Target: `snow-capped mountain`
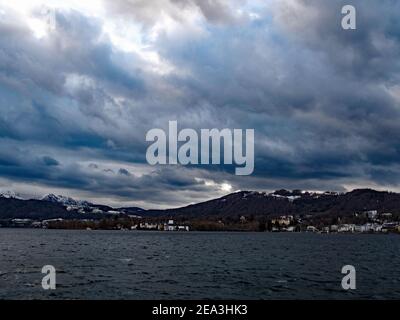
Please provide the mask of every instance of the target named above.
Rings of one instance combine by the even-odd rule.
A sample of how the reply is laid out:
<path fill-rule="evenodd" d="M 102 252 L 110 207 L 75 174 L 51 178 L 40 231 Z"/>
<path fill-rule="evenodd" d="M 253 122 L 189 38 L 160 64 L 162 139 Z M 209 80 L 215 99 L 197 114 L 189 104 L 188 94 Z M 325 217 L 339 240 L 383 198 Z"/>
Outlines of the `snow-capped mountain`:
<path fill-rule="evenodd" d="M 48 194 L 41 199 L 42 201 L 46 201 L 55 203 L 59 203 L 65 206 L 90 207 L 92 204 L 86 201 L 78 200 L 76 200 L 70 197 L 66 197 L 61 195 Z"/>
<path fill-rule="evenodd" d="M 316 216 L 331 216 L 353 217 L 355 213 L 373 210 L 400 215 L 400 193 L 367 189 L 357 189 L 347 193 L 327 192 L 321 193 L 296 190 L 290 191 L 281 189 L 272 193 L 253 191 L 239 191 L 220 198 L 214 199 L 184 207 L 160 210 L 144 210 L 136 207 L 120 208 L 114 208 L 104 205 L 91 204 L 86 201 L 78 201 L 71 198 L 52 194 L 45 196 L 42 201 L 35 199 L 16 201 L 12 198 L 15 194 L 4 192 L 0 198 L 0 219 L 24 218 L 35 219 L 51 219 L 55 218 L 72 219 L 101 219 L 120 214 L 132 216 L 165 217 L 172 217 L 204 219 L 212 218 L 250 216 L 271 217 L 283 215 Z"/>
<path fill-rule="evenodd" d="M 20 196 L 20 195 L 16 193 L 13 191 L 3 191 L 5 192 L 0 192 L 0 198 L 14 199 L 23 200 Z"/>

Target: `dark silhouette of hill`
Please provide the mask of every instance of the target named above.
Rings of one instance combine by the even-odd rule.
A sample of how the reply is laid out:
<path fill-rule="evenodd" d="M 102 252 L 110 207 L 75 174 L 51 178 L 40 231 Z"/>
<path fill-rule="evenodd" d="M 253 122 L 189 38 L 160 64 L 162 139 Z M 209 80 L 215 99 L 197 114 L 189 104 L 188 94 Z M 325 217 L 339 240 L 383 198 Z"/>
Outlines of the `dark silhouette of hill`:
<path fill-rule="evenodd" d="M 123 214 L 156 217 L 156 216 L 171 217 L 199 218 L 216 217 L 225 217 L 242 215 L 247 216 L 251 215 L 258 216 L 295 215 L 348 215 L 369 210 L 378 210 L 378 212 L 385 212 L 400 213 L 400 194 L 391 192 L 368 189 L 359 189 L 346 193 L 337 194 L 333 192 L 317 193 L 303 192 L 299 190 L 290 191 L 286 190 L 279 190 L 272 193 L 249 191 L 243 191 L 235 193 L 216 199 L 180 208 L 161 210 L 146 210 L 136 207 L 115 209 Z M 88 208 L 80 209 L 67 210 L 66 204 L 42 200 L 24 200 L 13 198 L 0 197 L 0 219 L 26 218 L 39 220 L 59 218 L 68 219 L 101 219 L 108 216 L 106 211 L 115 210 L 108 206 L 92 204 Z M 94 208 L 103 210 L 103 213 L 93 213 Z"/>
<path fill-rule="evenodd" d="M 64 219 L 98 219 L 106 216 L 106 215 L 87 213 L 82 214 L 76 210 L 68 211 L 63 204 L 40 200 L 23 200 L 11 198 L 0 198 L 0 219 L 30 219 L 34 220 L 53 219 L 61 218 Z M 99 207 L 104 208 L 104 205 Z"/>
<path fill-rule="evenodd" d="M 159 215 L 173 216 L 196 217 L 219 216 L 223 217 L 241 215 L 269 216 L 280 215 L 310 215 L 333 214 L 350 215 L 356 212 L 361 212 L 369 210 L 377 210 L 380 212 L 385 212 L 400 213 L 400 194 L 391 192 L 381 191 L 377 191 L 369 189 L 359 189 L 351 192 L 341 194 L 330 192 L 322 193 L 316 193 L 302 192 L 298 190 L 290 191 L 284 190 L 280 190 L 270 194 L 261 192 L 245 191 L 235 193 L 216 199 L 197 204 L 175 209 L 163 210 L 153 210 L 147 211 L 147 214 L 156 216 Z"/>

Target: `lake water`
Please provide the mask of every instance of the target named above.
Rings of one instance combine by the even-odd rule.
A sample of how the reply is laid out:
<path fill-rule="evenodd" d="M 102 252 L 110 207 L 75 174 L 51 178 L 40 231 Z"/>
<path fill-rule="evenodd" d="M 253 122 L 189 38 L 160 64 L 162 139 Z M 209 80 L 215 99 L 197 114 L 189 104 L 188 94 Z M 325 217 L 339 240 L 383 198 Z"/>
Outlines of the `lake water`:
<path fill-rule="evenodd" d="M 0 229 L 0 299 L 361 299 L 400 299 L 400 235 L 334 235 L 267 233 L 214 233 L 198 232 L 176 233 L 158 232 L 42 230 L 18 229 Z M 357 290 L 345 291 L 341 288 L 341 268 L 345 265 L 353 265 L 357 271 Z M 44 265 L 53 265 L 57 271 L 57 290 L 46 291 L 41 288 L 42 277 L 41 270 Z"/>

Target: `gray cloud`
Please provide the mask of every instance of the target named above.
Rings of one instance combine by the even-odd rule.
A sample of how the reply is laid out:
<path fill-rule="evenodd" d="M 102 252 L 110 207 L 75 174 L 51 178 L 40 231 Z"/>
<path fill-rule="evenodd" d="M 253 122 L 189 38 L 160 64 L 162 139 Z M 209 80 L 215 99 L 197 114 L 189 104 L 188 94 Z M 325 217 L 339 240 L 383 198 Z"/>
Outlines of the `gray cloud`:
<path fill-rule="evenodd" d="M 353 1 L 358 10 L 358 29 L 349 33 L 340 28 L 342 1 L 321 2 L 312 0 L 276 1 L 261 5 L 251 1 L 120 1 L 107 2 L 111 15 L 95 18 L 78 10 L 57 10 L 57 29 L 45 38 L 35 38 L 26 22 L 16 13 L 10 12 L 0 23 L 0 177 L 26 185 L 35 184 L 47 189 L 60 188 L 111 203 L 134 202 L 148 207 L 181 205 L 223 195 L 222 184 L 231 184 L 232 190 L 243 189 L 271 190 L 283 187 L 328 190 L 340 190 L 356 185 L 398 189 L 400 151 L 399 136 L 400 87 L 399 83 L 400 25 L 396 22 L 400 4 L 393 1 Z M 256 166 L 254 176 L 245 178 L 233 176 L 233 167 L 211 166 L 149 168 L 145 161 L 146 143 L 144 137 L 148 130 L 157 127 L 166 129 L 170 120 L 178 120 L 180 128 L 256 128 Z M 123 50 L 110 35 L 104 34 L 104 22 L 120 21 L 120 14 L 129 15 L 124 24 L 138 24 L 144 50 Z M 176 22 L 174 31 L 164 32 L 159 30 L 156 37 L 151 36 L 156 24 L 166 15 Z M 148 56 L 149 52 L 157 53 L 159 62 L 170 66 L 171 70 L 160 72 Z M 194 16 L 202 18 L 192 22 Z"/>
<path fill-rule="evenodd" d="M 121 167 L 118 171 L 119 174 L 127 176 L 130 176 L 130 172 L 127 170 L 122 168 Z"/>
<path fill-rule="evenodd" d="M 59 162 L 55 159 L 51 157 L 47 156 L 45 156 L 42 158 L 45 165 L 50 166 L 58 166 L 59 164 Z"/>
<path fill-rule="evenodd" d="M 232 7 L 244 1 L 210 0 L 126 0 L 117 0 L 115 1 L 106 1 L 107 5 L 113 14 L 120 14 L 118 15 L 133 17 L 135 21 L 140 23 L 147 27 L 154 25 L 163 15 L 167 15 L 178 22 L 185 22 L 186 18 L 185 13 L 192 11 L 198 10 L 207 21 L 214 23 L 230 24 L 235 22 L 239 18 Z"/>

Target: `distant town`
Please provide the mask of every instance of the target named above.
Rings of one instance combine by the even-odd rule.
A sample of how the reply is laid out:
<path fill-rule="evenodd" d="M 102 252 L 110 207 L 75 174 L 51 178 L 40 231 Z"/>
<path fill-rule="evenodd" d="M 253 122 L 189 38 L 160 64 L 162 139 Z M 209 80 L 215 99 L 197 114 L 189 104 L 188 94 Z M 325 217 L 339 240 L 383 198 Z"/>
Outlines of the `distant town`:
<path fill-rule="evenodd" d="M 54 229 L 82 229 L 91 230 L 95 229 L 112 230 L 121 230 L 125 231 L 132 230 L 142 230 L 165 231 L 190 231 L 190 227 L 186 225 L 181 225 L 175 224 L 174 220 L 171 219 L 165 222 L 155 223 L 157 222 L 146 222 L 132 223 L 132 221 L 136 221 L 143 218 L 136 216 L 131 218 L 115 219 L 109 220 L 107 219 L 98 221 L 89 219 L 73 220 L 66 220 L 61 218 L 44 220 L 42 221 L 33 221 L 30 219 L 12 219 L 6 225 L 3 221 L 3 227 L 22 228 L 31 228 Z"/>
<path fill-rule="evenodd" d="M 394 217 L 392 213 L 387 212 L 379 214 L 377 210 L 372 210 L 359 213 L 354 213 L 353 219 L 348 217 L 342 220 L 340 217 L 336 218 L 336 223 L 327 225 L 320 222 L 313 224 L 312 221 L 313 216 L 306 216 L 305 218 L 295 217 L 291 215 L 285 216 L 281 216 L 276 219 L 272 219 L 268 224 L 267 231 L 276 232 L 299 232 L 301 231 L 319 233 L 387 233 L 391 232 L 400 233 L 400 223 L 398 220 L 394 221 Z M 342 223 L 347 220 L 363 220 L 364 223 Z"/>
<path fill-rule="evenodd" d="M 262 221 L 261 219 L 256 220 L 251 216 L 240 216 L 237 222 L 231 220 L 229 224 L 222 220 L 214 221 L 192 220 L 188 220 L 183 223 L 170 219 L 164 222 L 158 218 L 148 218 L 135 215 L 133 216 L 117 216 L 111 219 L 94 220 L 92 219 L 70 220 L 59 218 L 40 221 L 36 221 L 29 219 L 14 219 L 10 220 L 6 223 L 3 221 L 0 226 L 4 227 L 23 228 L 62 229 L 109 230 L 118 230 L 127 231 L 132 230 L 180 232 L 195 231 L 249 231 L 272 232 L 306 232 L 326 234 L 331 233 L 400 233 L 400 222 L 398 217 L 388 212 L 380 213 L 376 210 L 370 210 L 359 213 L 354 213 L 353 217 L 335 218 L 335 223 L 326 224 L 326 222 L 316 219 L 310 215 L 303 216 L 289 215 L 284 215 Z M 353 220 L 352 224 L 348 220 Z"/>

